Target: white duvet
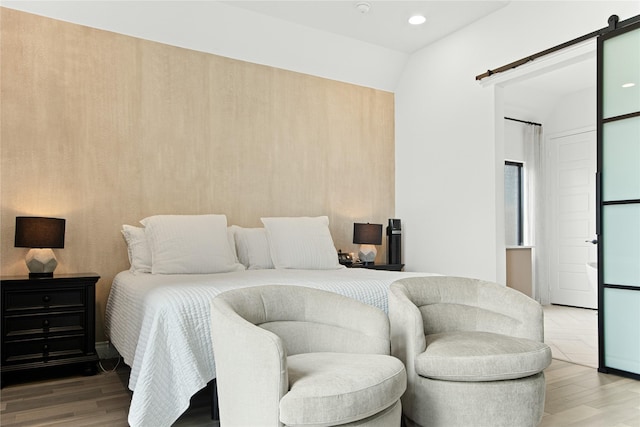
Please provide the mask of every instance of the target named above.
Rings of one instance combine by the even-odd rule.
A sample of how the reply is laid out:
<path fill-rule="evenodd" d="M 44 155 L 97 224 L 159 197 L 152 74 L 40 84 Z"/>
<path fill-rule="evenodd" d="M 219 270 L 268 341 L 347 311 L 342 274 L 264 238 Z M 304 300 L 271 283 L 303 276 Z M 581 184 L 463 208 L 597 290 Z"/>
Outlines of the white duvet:
<path fill-rule="evenodd" d="M 114 279 L 106 309 L 105 325 L 108 337 L 131 370 L 129 386 L 133 393 L 128 419 L 130 426 L 169 426 L 188 408 L 191 397 L 216 377 L 210 333 L 210 300 L 218 294 L 233 288 L 270 284 L 300 285 L 332 291 L 372 305 L 387 312 L 387 292 L 392 282 L 403 277 L 428 275 L 424 273 L 393 272 L 356 268 L 332 270 L 251 270 L 227 273 L 182 275 L 168 275 L 136 274 L 126 271 L 119 273 Z"/>

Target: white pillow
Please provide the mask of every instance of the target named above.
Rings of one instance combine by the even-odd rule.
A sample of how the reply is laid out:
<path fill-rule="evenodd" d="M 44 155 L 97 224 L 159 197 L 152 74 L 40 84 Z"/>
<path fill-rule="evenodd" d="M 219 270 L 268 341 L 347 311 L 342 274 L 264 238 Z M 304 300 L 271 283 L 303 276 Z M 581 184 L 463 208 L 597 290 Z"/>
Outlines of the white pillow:
<path fill-rule="evenodd" d="M 239 262 L 236 248 L 234 233 L 235 235 L 234 228 L 235 226 L 231 226 L 227 227 L 227 232 L 228 242 L 231 249 L 233 255 L 234 263 L 238 263 Z"/>
<path fill-rule="evenodd" d="M 252 270 L 259 269 L 273 269 L 274 267 L 271 257 L 266 230 L 263 228 L 244 228 L 236 226 L 231 226 L 234 230 L 236 248 L 239 262 L 243 264 L 248 269 Z"/>
<path fill-rule="evenodd" d="M 313 269 L 317 270 L 342 268 L 338 261 L 337 253 L 328 227 L 329 221 L 327 216 L 319 217 L 293 217 L 261 218 L 267 232 L 272 261 L 276 269 Z"/>
<path fill-rule="evenodd" d="M 128 254 L 131 267 L 130 266 L 130 271 L 134 273 L 150 273 L 152 261 L 151 252 L 146 237 L 144 228 L 127 225 L 123 225 L 121 231 L 127 244 Z"/>
<path fill-rule="evenodd" d="M 145 226 L 145 232 L 152 256 L 152 274 L 202 274 L 235 271 L 245 269 L 241 264 L 236 263 L 229 243 L 226 215 L 155 215 L 139 221 Z"/>

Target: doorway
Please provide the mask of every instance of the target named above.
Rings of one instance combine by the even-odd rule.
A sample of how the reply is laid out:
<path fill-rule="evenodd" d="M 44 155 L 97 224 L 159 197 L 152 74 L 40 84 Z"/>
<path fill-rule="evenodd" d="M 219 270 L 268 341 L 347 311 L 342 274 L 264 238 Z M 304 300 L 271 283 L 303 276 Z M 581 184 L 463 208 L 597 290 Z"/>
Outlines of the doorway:
<path fill-rule="evenodd" d="M 549 64 L 543 64 L 547 59 L 539 58 L 537 67 L 527 70 L 526 66 L 504 76 L 498 99 L 503 99 L 495 113 L 542 124 L 542 146 L 539 188 L 542 192 L 538 205 L 540 209 L 535 216 L 536 234 L 534 268 L 536 295 L 539 302 L 544 305 L 552 303 L 593 309 L 597 308 L 596 292 L 586 295 L 586 290 L 594 288 L 589 285 L 587 274 L 587 262 L 596 260 L 596 246 L 584 241 L 595 239 L 595 178 L 596 150 L 595 135 L 597 111 L 595 41 L 590 41 L 567 51 L 564 59 L 559 54 L 549 59 Z M 564 210 L 564 217 L 560 219 L 558 209 Z M 573 211 L 579 206 L 583 212 L 579 214 Z M 550 187 L 557 195 L 550 194 Z M 584 195 L 571 194 L 579 192 Z"/>
<path fill-rule="evenodd" d="M 536 227 L 540 232 L 535 247 L 536 295 L 546 311 L 545 342 L 551 346 L 554 358 L 595 367 L 598 363 L 597 332 L 598 307 L 597 292 L 597 278 L 593 285 L 587 274 L 588 263 L 597 260 L 597 246 L 590 242 L 596 238 L 595 229 L 596 195 L 595 177 L 597 152 L 596 135 L 596 61 L 594 55 L 587 55 L 582 61 L 526 79 L 521 79 L 503 88 L 504 115 L 542 123 L 542 158 L 545 165 L 540 169 L 543 176 L 542 212 L 536 215 Z M 571 81 L 572 76 L 581 78 Z"/>

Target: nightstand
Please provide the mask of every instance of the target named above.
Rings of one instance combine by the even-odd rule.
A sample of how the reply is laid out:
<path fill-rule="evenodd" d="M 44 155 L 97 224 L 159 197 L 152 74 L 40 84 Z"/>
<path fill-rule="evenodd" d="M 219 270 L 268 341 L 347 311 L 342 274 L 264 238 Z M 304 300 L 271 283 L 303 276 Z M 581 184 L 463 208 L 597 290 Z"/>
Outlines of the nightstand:
<path fill-rule="evenodd" d="M 365 264 L 355 263 L 350 266 L 352 268 L 362 268 L 378 270 L 395 271 L 402 271 L 404 264 Z"/>
<path fill-rule="evenodd" d="M 14 372 L 71 365 L 77 365 L 83 369 L 85 375 L 96 374 L 96 363 L 99 359 L 95 349 L 95 285 L 100 277 L 94 273 L 82 273 L 80 274 L 57 274 L 52 277 L 32 278 L 26 276 L 12 277 L 0 276 L 1 298 L 1 372 L 3 376 Z"/>

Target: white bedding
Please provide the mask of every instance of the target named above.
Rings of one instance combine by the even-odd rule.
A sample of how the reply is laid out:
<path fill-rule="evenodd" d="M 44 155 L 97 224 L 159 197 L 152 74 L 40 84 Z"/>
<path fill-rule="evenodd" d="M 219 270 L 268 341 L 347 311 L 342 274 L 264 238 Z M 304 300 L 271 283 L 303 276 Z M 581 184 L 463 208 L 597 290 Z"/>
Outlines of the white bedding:
<path fill-rule="evenodd" d="M 389 284 L 402 277 L 429 275 L 424 273 L 393 272 L 356 268 L 332 270 L 252 270 L 212 274 L 167 275 L 137 274 L 126 271 L 119 273 L 114 279 L 107 305 L 105 322 L 107 335 L 131 370 L 129 386 L 133 393 L 128 419 L 130 426 L 169 426 L 188 408 L 191 397 L 216 377 L 210 334 L 209 304 L 211 299 L 223 291 L 234 288 L 270 284 L 288 284 L 306 286 L 332 291 L 375 306 L 387 312 L 387 296 Z"/>

